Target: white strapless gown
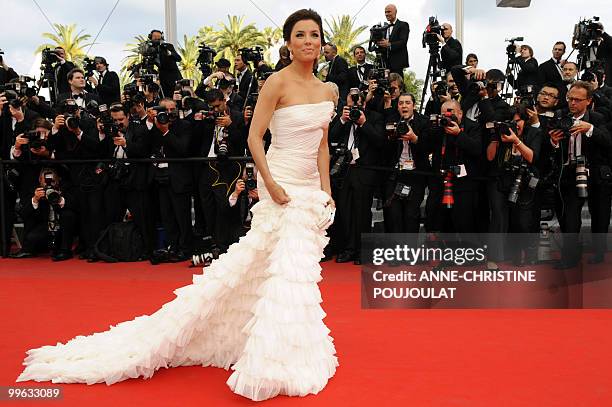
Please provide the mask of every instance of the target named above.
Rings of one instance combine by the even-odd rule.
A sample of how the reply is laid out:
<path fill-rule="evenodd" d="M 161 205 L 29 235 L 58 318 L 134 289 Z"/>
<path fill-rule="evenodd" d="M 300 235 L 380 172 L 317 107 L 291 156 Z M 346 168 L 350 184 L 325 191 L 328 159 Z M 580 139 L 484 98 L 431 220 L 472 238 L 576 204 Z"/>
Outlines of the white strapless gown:
<path fill-rule="evenodd" d="M 270 124 L 272 143 L 267 154 L 268 164 L 274 180 L 284 187 L 292 201 L 283 207 L 272 201 L 262 181 L 258 180 L 259 202 L 254 206 L 251 230 L 201 274 L 194 275 L 192 284 L 175 290 L 176 298 L 162 306 L 157 312 L 112 326 L 108 331 L 87 336 L 78 336 L 66 343 L 29 350 L 23 365 L 27 366 L 16 381 L 51 381 L 55 383 L 114 383 L 131 378 L 149 378 L 161 367 L 200 365 L 234 370 L 227 382 L 232 391 L 253 400 L 264 400 L 278 395 L 303 396 L 321 391 L 338 366 L 333 339 L 322 320 L 326 315 L 320 305 L 322 298 L 317 284 L 321 279 L 320 261 L 328 239 L 316 224 L 329 197 L 321 188 L 317 164 L 317 155 L 324 127 L 328 125 L 334 107 L 332 102 L 288 106 L 275 111 Z"/>

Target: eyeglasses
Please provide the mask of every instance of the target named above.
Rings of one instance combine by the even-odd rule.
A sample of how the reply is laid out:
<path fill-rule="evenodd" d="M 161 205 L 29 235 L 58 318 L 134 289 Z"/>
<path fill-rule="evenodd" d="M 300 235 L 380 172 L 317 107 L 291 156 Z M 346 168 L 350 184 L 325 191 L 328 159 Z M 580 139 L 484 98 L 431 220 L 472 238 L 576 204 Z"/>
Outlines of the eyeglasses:
<path fill-rule="evenodd" d="M 587 98 L 575 98 L 567 96 L 569 97 L 566 98 L 567 102 L 572 103 L 577 103 L 582 102 L 588 100 Z"/>
<path fill-rule="evenodd" d="M 551 98 L 555 99 L 559 99 L 557 98 L 559 97 L 553 94 L 548 92 L 540 91 L 538 94 L 542 96 Z"/>

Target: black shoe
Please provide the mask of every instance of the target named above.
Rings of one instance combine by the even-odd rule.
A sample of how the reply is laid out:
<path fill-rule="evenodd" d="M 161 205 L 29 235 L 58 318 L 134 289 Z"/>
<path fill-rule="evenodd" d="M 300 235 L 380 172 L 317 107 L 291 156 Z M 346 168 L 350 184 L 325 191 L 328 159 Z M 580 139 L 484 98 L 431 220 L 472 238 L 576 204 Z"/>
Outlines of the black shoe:
<path fill-rule="evenodd" d="M 604 262 L 604 254 L 602 253 L 594 253 L 588 260 L 588 264 L 599 264 Z"/>
<path fill-rule="evenodd" d="M 180 250 L 174 253 L 170 253 L 170 262 L 181 262 L 186 261 L 191 259 L 191 256 Z"/>
<path fill-rule="evenodd" d="M 9 254 L 9 258 L 21 259 L 24 258 L 31 258 L 36 256 L 32 253 L 22 249 L 17 252 L 12 254 Z"/>
<path fill-rule="evenodd" d="M 353 261 L 354 265 L 361 265 L 362 263 L 360 258 L 358 257 L 356 257 Z"/>
<path fill-rule="evenodd" d="M 336 258 L 336 263 L 346 263 L 351 261 L 354 260 L 355 256 L 354 252 L 352 251 L 347 250 L 339 254 Z"/>
<path fill-rule="evenodd" d="M 72 258 L 73 257 L 72 252 L 64 250 L 60 251 L 56 254 L 52 256 L 52 260 L 57 262 L 58 261 L 64 261 Z"/>
<path fill-rule="evenodd" d="M 92 252 L 88 258 L 87 257 L 87 262 L 90 263 L 98 262 L 100 259 L 93 253 Z"/>

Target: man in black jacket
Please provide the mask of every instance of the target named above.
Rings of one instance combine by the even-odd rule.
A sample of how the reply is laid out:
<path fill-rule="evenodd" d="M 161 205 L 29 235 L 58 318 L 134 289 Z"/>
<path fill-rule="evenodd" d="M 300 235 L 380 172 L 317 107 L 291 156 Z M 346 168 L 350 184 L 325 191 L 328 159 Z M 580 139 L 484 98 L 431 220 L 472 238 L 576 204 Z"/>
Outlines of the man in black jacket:
<path fill-rule="evenodd" d="M 562 70 L 563 63 L 562 58 L 566 51 L 566 46 L 564 42 L 559 41 L 554 44 L 552 51 L 552 58 L 545 62 L 539 65 L 539 85 L 541 86 L 545 83 L 550 83 L 559 87 L 563 86 L 563 68 Z"/>
<path fill-rule="evenodd" d="M 444 23 L 442 26 L 442 34 L 439 38 L 440 43 L 443 44 L 440 51 L 441 55 L 441 68 L 444 69 L 448 72 L 453 66 L 462 64 L 463 58 L 462 45 L 458 40 L 452 37 L 453 31 L 452 26 L 448 23 Z"/>
<path fill-rule="evenodd" d="M 190 199 L 193 186 L 193 179 L 189 164 L 174 162 L 170 163 L 159 163 L 154 165 L 154 182 L 159 194 L 160 212 L 168 243 L 170 247 L 169 251 L 172 261 L 183 261 L 188 259 L 192 249 L 191 203 Z M 155 127 L 152 132 L 153 151 L 156 158 L 181 158 L 190 156 L 189 147 L 192 130 L 189 121 L 171 117 L 170 121 L 160 120 L 160 111 L 155 117 Z M 160 101 L 160 106 L 166 109 L 166 113 L 173 115 L 177 113 L 176 103 L 170 98 L 165 98 Z"/>
<path fill-rule="evenodd" d="M 420 226 L 420 207 L 424 198 L 425 188 L 427 184 L 427 175 L 415 172 L 431 172 L 431 166 L 428 159 L 428 144 L 429 120 L 415 111 L 415 99 L 413 95 L 408 93 L 402 93 L 399 98 L 397 109 L 385 109 L 385 123 L 395 125 L 395 129 L 387 132 L 388 139 L 385 144 L 385 152 L 384 165 L 394 169 L 385 181 L 385 200 L 384 215 L 385 231 L 389 233 L 418 233 Z M 402 122 L 409 125 L 404 129 L 402 127 Z M 408 131 L 403 133 L 403 129 Z"/>
<path fill-rule="evenodd" d="M 199 189 L 205 220 L 207 235 L 213 236 L 213 243 L 221 252 L 225 252 L 232 241 L 232 237 L 225 223 L 227 201 L 237 180 L 242 176 L 243 166 L 240 162 L 223 160 L 228 156 L 245 156 L 246 136 L 243 130 L 244 126 L 244 119 L 240 111 L 233 109 L 228 105 L 222 92 L 217 89 L 211 89 L 207 95 L 208 105 L 220 116 L 215 118 L 206 118 L 203 122 L 204 129 L 200 132 L 202 138 L 200 154 L 205 157 L 217 158 L 217 162 L 208 162 L 203 164 L 200 180 Z"/>
<path fill-rule="evenodd" d="M 530 85 L 537 86 L 540 80 L 537 61 L 533 56 L 533 49 L 528 45 L 524 44 L 516 47 L 518 55 L 512 60 L 521 68 L 516 78 L 510 73 L 508 73 L 508 80 L 515 90 L 515 91 L 519 91 Z"/>
<path fill-rule="evenodd" d="M 27 258 L 32 257 L 51 246 L 53 261 L 63 261 L 72 258 L 72 248 L 73 240 L 77 227 L 78 219 L 77 212 L 78 202 L 67 187 L 65 182 L 61 182 L 57 173 L 52 169 L 46 168 L 40 172 L 39 179 L 27 198 L 24 196 L 21 202 L 21 215 L 24 220 L 24 231 L 23 246 L 21 250 L 9 257 L 16 258 Z"/>
<path fill-rule="evenodd" d="M 109 106 L 114 102 L 120 102 L 120 81 L 116 72 L 110 71 L 108 69 L 108 65 L 104 57 L 95 57 L 94 59 L 97 75 L 91 75 L 88 79 L 95 89 L 100 103 Z"/>
<path fill-rule="evenodd" d="M 2 54 L 0 54 L 0 85 L 3 85 L 13 79 L 18 78 L 19 75 L 12 69 L 14 68 L 9 67 L 4 60 Z"/>
<path fill-rule="evenodd" d="M 335 262 L 342 263 L 354 260 L 355 264 L 361 264 L 360 250 L 361 246 L 361 233 L 368 233 L 371 229 L 371 222 L 372 216 L 371 209 L 375 188 L 381 179 L 378 170 L 363 168 L 360 166 L 378 166 L 382 164 L 382 157 L 384 142 L 384 119 L 381 114 L 373 111 L 364 112 L 364 102 L 361 94 L 355 107 L 359 107 L 359 116 L 351 120 L 350 115 L 351 108 L 354 104 L 350 94 L 347 100 L 347 104 L 338 120 L 333 122 L 329 132 L 330 141 L 335 143 L 347 150 L 349 165 L 338 194 L 337 207 L 337 221 L 340 237 L 337 242 L 343 246 L 336 248 L 339 254 Z"/>
<path fill-rule="evenodd" d="M 592 220 L 592 230 L 597 238 L 604 237 L 608 230 L 610 215 L 610 193 L 609 184 L 612 140 L 605 126 L 605 119 L 596 112 L 589 111 L 588 107 L 592 100 L 593 89 L 591 84 L 578 80 L 572 86 L 567 95 L 569 114 L 574 120 L 574 124 L 567 134 L 559 130 L 549 130 L 550 142 L 556 154 L 558 168 L 562 168 L 561 179 L 556 204 L 556 212 L 561 229 L 564 234 L 562 256 L 556 267 L 562 269 L 575 267 L 580 259 L 580 251 L 578 245 L 578 234 L 581 228 L 581 209 L 588 194 Z M 592 262 L 602 262 L 605 249 L 605 241 L 594 240 L 595 252 Z M 583 167 L 588 168 L 588 180 L 578 181 Z"/>
<path fill-rule="evenodd" d="M 238 54 L 234 60 L 235 75 L 237 92 L 243 100 L 247 97 L 253 74 L 249 68 L 248 64 L 242 59 L 242 54 Z"/>
<path fill-rule="evenodd" d="M 86 80 L 84 75 L 84 71 L 79 68 L 74 68 L 68 73 L 67 78 L 69 85 L 69 91 L 59 95 L 57 99 L 57 104 L 60 104 L 68 99 L 73 99 L 80 108 L 85 108 L 90 101 L 93 100 L 99 101 L 97 95 L 86 91 Z"/>
<path fill-rule="evenodd" d="M 353 50 L 353 54 L 356 62 L 356 65 L 349 68 L 348 71 L 348 84 L 349 88 L 360 88 L 363 82 L 368 80 L 369 75 L 369 71 L 373 68 L 373 65 L 366 62 L 366 53 L 365 48 L 360 46 L 356 46 Z"/>
<path fill-rule="evenodd" d="M 349 70 L 347 61 L 337 54 L 337 46 L 333 44 L 329 43 L 324 46 L 324 53 L 325 59 L 328 63 L 327 75 L 325 81 L 326 82 L 333 82 L 338 86 L 339 92 L 339 101 L 345 101 L 349 90 Z"/>
<path fill-rule="evenodd" d="M 59 46 L 55 48 L 55 53 L 58 57 L 58 61 L 54 68 L 55 74 L 56 88 L 56 97 L 63 93 L 70 92 L 70 85 L 68 81 L 68 74 L 71 70 L 75 68 L 75 64 L 71 62 L 66 60 L 66 54 L 65 49 Z"/>
<path fill-rule="evenodd" d="M 598 41 L 596 56 L 597 60 L 603 61 L 605 66 L 605 71 L 607 80 L 605 85 L 612 86 L 612 37 L 608 33 L 604 32 L 603 24 L 602 26 L 600 22 L 601 30 L 601 37 Z"/>
<path fill-rule="evenodd" d="M 164 96 L 168 97 L 172 96 L 176 81 L 182 79 L 177 63 L 181 62 L 181 57 L 176 51 L 174 45 L 169 43 L 164 42 L 163 33 L 158 30 L 152 30 L 148 38 L 153 42 L 154 46 L 157 46 L 159 51 L 156 63 L 159 69 L 159 75 L 160 83 Z"/>
<path fill-rule="evenodd" d="M 410 31 L 409 24 L 403 21 L 397 20 L 397 6 L 390 4 L 385 7 L 385 16 L 390 26 L 387 32 L 386 38 L 378 42 L 378 46 L 384 49 L 383 57 L 387 68 L 391 71 L 399 74 L 403 79 L 403 69 L 409 67 L 409 60 L 407 46 Z"/>
<path fill-rule="evenodd" d="M 98 122 L 99 136 L 103 153 L 103 158 L 110 158 L 116 160 L 109 166 L 105 166 L 102 171 L 107 174 L 99 174 L 105 177 L 104 197 L 105 219 L 105 227 L 114 222 L 121 222 L 128 208 L 135 223 L 142 235 L 146 255 L 150 254 L 154 248 L 154 235 L 153 224 L 149 222 L 150 214 L 149 200 L 146 192 L 149 186 L 150 164 L 142 163 L 126 163 L 121 160 L 128 158 L 149 158 L 151 154 L 151 138 L 147 126 L 138 122 L 130 121 L 128 114 L 122 105 L 114 105 L 110 110 L 111 117 L 115 126 L 116 133 L 111 133 L 111 129 L 105 129 L 102 123 Z"/>
<path fill-rule="evenodd" d="M 476 213 L 476 194 L 478 187 L 476 178 L 482 175 L 480 164 L 482 153 L 482 136 L 479 124 L 464 117 L 460 104 L 453 99 L 442 104 L 441 113 L 451 122 L 446 126 L 436 126 L 432 128 L 429 145 L 432 156 L 432 171 L 439 174 L 437 182 L 436 193 L 430 192 L 427 201 L 427 232 L 433 232 L 442 231 L 446 232 L 471 233 L 475 231 Z"/>

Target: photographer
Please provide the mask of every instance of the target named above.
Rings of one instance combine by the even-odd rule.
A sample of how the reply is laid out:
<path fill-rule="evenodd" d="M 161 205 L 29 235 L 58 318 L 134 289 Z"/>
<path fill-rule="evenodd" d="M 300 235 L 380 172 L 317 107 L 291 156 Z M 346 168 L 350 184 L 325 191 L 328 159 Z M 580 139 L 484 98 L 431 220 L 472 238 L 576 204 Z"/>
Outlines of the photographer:
<path fill-rule="evenodd" d="M 383 56 L 386 67 L 393 73 L 397 73 L 403 80 L 403 69 L 409 67 L 409 61 L 407 45 L 410 31 L 409 24 L 403 21 L 397 20 L 397 9 L 395 5 L 390 4 L 385 7 L 385 16 L 388 22 L 389 28 L 387 29 L 386 38 L 376 44 L 384 50 Z"/>
<path fill-rule="evenodd" d="M 7 65 L 3 58 L 3 53 L 1 49 L 0 52 L 0 86 L 5 84 L 14 79 L 18 78 L 19 75 L 12 68 Z"/>
<path fill-rule="evenodd" d="M 432 114 L 437 114 L 440 110 L 443 103 L 450 100 L 460 100 L 461 96 L 457 85 L 451 72 L 449 70 L 446 74 L 445 79 L 435 82 L 431 84 L 431 96 L 425 107 L 425 115 L 428 116 Z"/>
<path fill-rule="evenodd" d="M 58 95 L 57 102 L 59 104 L 68 99 L 73 99 L 80 108 L 85 108 L 92 99 L 98 102 L 98 96 L 85 90 L 86 84 L 84 71 L 79 68 L 74 68 L 68 73 L 67 78 L 70 87 L 69 92 L 62 93 Z"/>
<path fill-rule="evenodd" d="M 596 59 L 604 62 L 606 78 L 608 78 L 605 84 L 612 87 L 612 83 L 609 78 L 612 78 L 612 38 L 609 34 L 605 32 L 602 24 L 598 23 L 600 27 L 599 31 L 600 33 L 597 40 L 597 46 Z"/>
<path fill-rule="evenodd" d="M 388 139 L 385 146 L 385 165 L 394 168 L 385 181 L 385 201 L 384 214 L 385 232 L 390 233 L 418 233 L 420 226 L 420 207 L 424 198 L 425 188 L 427 184 L 427 174 L 414 174 L 414 171 L 421 172 L 430 172 L 431 168 L 428 158 L 428 144 L 429 120 L 415 111 L 415 99 L 413 95 L 408 93 L 402 93 L 399 98 L 397 110 L 385 109 L 385 119 Z"/>
<path fill-rule="evenodd" d="M 520 45 L 516 44 L 516 55 L 512 61 L 521 68 L 516 78 L 514 78 L 512 74 L 508 74 L 507 79 L 516 91 L 529 85 L 536 87 L 538 84 L 540 79 L 538 67 L 539 68 L 537 60 L 533 56 L 533 49 L 528 45 Z"/>
<path fill-rule="evenodd" d="M 52 123 L 42 118 L 37 118 L 33 123 L 31 131 L 27 131 L 18 135 L 15 139 L 14 145 L 11 149 L 11 159 L 22 161 L 50 160 L 53 152 L 53 147 L 47 142 L 52 128 Z M 27 165 L 19 166 L 18 170 L 20 175 L 18 188 L 19 196 L 23 198 L 30 195 L 32 191 L 38 183 L 40 173 L 43 165 L 37 164 L 32 165 Z"/>
<path fill-rule="evenodd" d="M 243 129 L 244 125 L 244 119 L 240 111 L 230 108 L 222 92 L 217 89 L 213 89 L 208 92 L 206 100 L 211 110 L 204 119 L 207 126 L 206 130 L 202 132 L 202 156 L 219 158 L 216 162 L 204 163 L 200 180 L 199 189 L 202 206 L 204 213 L 207 234 L 213 237 L 213 243 L 221 252 L 225 252 L 231 243 L 232 239 L 224 220 L 221 216 L 223 208 L 227 206 L 227 200 L 233 186 L 243 173 L 243 166 L 240 162 L 223 160 L 224 157 L 245 155 L 246 139 Z"/>
<path fill-rule="evenodd" d="M 292 60 L 291 59 L 290 52 L 287 46 L 286 45 L 282 45 L 279 49 L 279 59 L 277 63 L 274 68 L 274 71 L 279 71 L 291 64 Z"/>
<path fill-rule="evenodd" d="M 540 207 L 538 201 L 538 194 L 536 188 L 539 175 L 535 164 L 538 160 L 542 138 L 540 129 L 528 126 L 529 117 L 525 106 L 519 105 L 511 109 L 512 121 L 494 122 L 493 133 L 487 148 L 487 159 L 490 163 L 488 174 L 489 179 L 487 189 L 491 217 L 489 230 L 492 240 L 490 246 L 488 268 L 498 268 L 496 263 L 505 260 L 504 253 L 504 245 L 500 236 L 509 232 L 516 233 L 535 233 L 539 232 Z M 531 241 L 524 246 L 527 261 L 535 261 L 535 242 Z M 513 255 L 515 263 L 522 264 L 521 251 L 517 250 Z"/>
<path fill-rule="evenodd" d="M 77 159 L 94 159 L 101 158 L 101 153 L 99 147 L 99 139 L 95 121 L 87 117 L 81 117 L 81 110 L 74 99 L 67 99 L 57 104 L 58 114 L 55 119 L 48 141 L 54 148 L 54 158 L 60 160 Z M 68 180 L 71 186 L 71 193 L 77 201 L 79 217 L 79 250 L 82 258 L 89 258 L 96 240 L 101 229 L 103 208 L 102 203 L 102 190 L 98 187 L 94 176 L 95 172 L 95 164 L 84 163 L 68 165 L 69 175 Z"/>
<path fill-rule="evenodd" d="M 338 50 L 336 45 L 329 43 L 324 46 L 324 55 L 325 59 L 328 64 L 325 82 L 333 82 L 338 86 L 340 101 L 344 101 L 348 95 L 349 85 L 349 70 L 347 61 L 342 57 L 337 54 Z M 340 103 L 338 108 L 342 108 L 342 103 Z"/>
<path fill-rule="evenodd" d="M 234 60 L 234 64 L 236 83 L 237 94 L 238 93 L 242 99 L 245 99 L 247 95 L 253 74 L 250 69 L 247 63 L 243 58 L 242 54 L 239 53 Z"/>
<path fill-rule="evenodd" d="M 238 241 L 240 237 L 244 235 L 249 227 L 251 218 L 250 210 L 254 204 L 258 202 L 259 198 L 257 188 L 255 171 L 251 164 L 246 164 L 251 167 L 245 167 L 245 173 L 236 181 L 234 189 L 229 196 L 224 206 L 219 211 L 219 218 L 224 220 L 224 226 L 228 231 L 228 239 L 226 243 L 230 245 Z M 250 174 L 246 173 L 250 170 Z"/>
<path fill-rule="evenodd" d="M 159 197 L 161 219 L 165 230 L 169 248 L 168 253 L 172 261 L 183 261 L 189 258 L 192 248 L 191 204 L 190 199 L 193 186 L 193 178 L 189 164 L 171 162 L 171 163 L 154 163 L 154 189 L 158 191 Z M 179 119 L 175 101 L 170 98 L 165 98 L 160 101 L 159 108 L 149 110 L 155 121 L 155 127 L 151 132 L 153 153 L 155 158 L 179 158 L 188 157 L 192 152 L 188 151 L 192 130 L 191 126 L 188 121 Z"/>
<path fill-rule="evenodd" d="M 54 67 L 56 87 L 56 95 L 59 99 L 59 95 L 65 93 L 70 92 L 70 86 L 68 76 L 69 72 L 73 70 L 75 67 L 74 63 L 66 60 L 66 53 L 64 48 L 58 46 L 54 50 L 54 52 L 57 56 L 57 62 Z"/>
<path fill-rule="evenodd" d="M 432 156 L 432 171 L 440 176 L 436 177 L 435 182 L 431 182 L 426 204 L 426 231 L 431 232 L 443 232 L 471 233 L 475 231 L 475 221 L 478 183 L 474 178 L 481 176 L 480 162 L 483 149 L 481 129 L 478 123 L 464 117 L 460 104 L 453 99 L 444 103 L 441 108 L 441 115 L 430 118 L 432 128 L 430 132 L 429 143 Z"/>
<path fill-rule="evenodd" d="M 593 68 L 584 72 L 580 79 L 591 84 L 593 88 L 593 101 L 589 109 L 597 112 L 603 115 L 608 123 L 612 120 L 612 103 L 610 91 L 612 91 L 612 89 L 604 85 L 605 77 L 604 69 Z M 604 86 L 600 86 L 601 83 Z"/>
<path fill-rule="evenodd" d="M 367 80 L 369 76 L 369 72 L 373 67 L 373 65 L 366 62 L 366 53 L 365 48 L 360 46 L 356 46 L 353 50 L 353 55 L 356 61 L 356 65 L 349 68 L 348 71 L 348 88 L 358 88 L 362 89 L 363 84 L 367 83 Z"/>
<path fill-rule="evenodd" d="M 105 226 L 122 221 L 128 208 L 136 225 L 142 234 L 145 247 L 145 253 L 150 254 L 154 248 L 154 235 L 153 224 L 149 220 L 149 208 L 147 192 L 149 185 L 149 171 L 150 165 L 145 163 L 125 163 L 121 160 L 128 158 L 147 158 L 151 156 L 151 139 L 147 126 L 140 123 L 129 120 L 128 113 L 121 104 L 116 104 L 110 107 L 110 119 L 98 119 L 97 125 L 102 148 L 104 152 L 103 158 L 111 158 L 115 160 L 109 165 L 98 165 L 96 174 L 103 179 L 104 191 Z"/>
<path fill-rule="evenodd" d="M 452 37 L 453 31 L 452 26 L 448 23 L 441 24 L 442 30 L 442 35 L 438 35 L 438 39 L 442 46 L 440 51 L 441 59 L 441 66 L 439 67 L 449 72 L 451 68 L 462 63 L 463 55 L 462 45 L 458 40 Z"/>
<path fill-rule="evenodd" d="M 567 96 L 569 112 L 573 124 L 566 132 L 562 129 L 552 129 L 548 131 L 550 137 L 549 142 L 553 146 L 558 164 L 560 181 L 555 210 L 561 229 L 564 234 L 562 256 L 555 268 L 563 269 L 575 267 L 581 258 L 578 243 L 578 234 L 581 228 L 581 209 L 588 195 L 592 220 L 592 230 L 594 234 L 594 256 L 588 260 L 592 263 L 602 262 L 605 249 L 605 240 L 599 240 L 608 230 L 610 215 L 610 192 L 608 181 L 612 176 L 610 169 L 612 142 L 610 135 L 605 127 L 605 120 L 602 115 L 587 109 L 592 100 L 593 89 L 590 83 L 578 81 L 571 86 Z"/>
<path fill-rule="evenodd" d="M 360 252 L 361 246 L 361 233 L 370 232 L 372 215 L 371 208 L 375 189 L 380 181 L 380 173 L 376 170 L 361 167 L 382 165 L 382 157 L 384 142 L 384 118 L 380 113 L 373 111 L 364 111 L 364 98 L 356 88 L 356 93 L 349 94 L 341 116 L 330 125 L 329 138 L 331 143 L 336 143 L 338 147 L 332 157 L 334 163 L 331 168 L 338 166 L 338 158 L 343 160 L 342 168 L 336 175 L 332 175 L 332 183 L 337 183 L 341 177 L 341 185 L 338 192 L 337 209 L 337 220 L 339 236 L 336 249 L 339 253 L 335 262 L 342 263 L 353 261 L 357 264 L 361 264 Z"/>
<path fill-rule="evenodd" d="M 204 90 L 208 87 L 218 87 L 213 82 L 214 79 L 218 84 L 219 80 L 226 78 L 231 77 L 231 74 L 229 74 L 229 69 L 231 65 L 230 61 L 224 58 L 220 58 L 215 64 L 217 70 L 204 79 L 201 84 L 202 88 L 200 86 L 196 91 L 197 96 L 201 96 L 199 92 Z"/>
<path fill-rule="evenodd" d="M 24 220 L 24 231 L 23 246 L 21 250 L 11 255 L 12 258 L 26 258 L 35 257 L 37 253 L 50 248 L 52 253 L 51 257 L 53 261 L 63 261 L 72 258 L 72 248 L 73 240 L 77 227 L 78 217 L 76 213 L 76 200 L 66 190 L 66 185 L 53 169 L 46 168 L 41 171 L 32 193 L 26 198 L 22 199 L 21 215 Z"/>
<path fill-rule="evenodd" d="M 564 62 L 562 58 L 566 51 L 566 47 L 565 42 L 559 41 L 554 44 L 552 51 L 552 58 L 545 62 L 539 65 L 539 84 L 540 86 L 546 83 L 552 83 L 559 87 L 563 85 L 563 66 Z"/>
<path fill-rule="evenodd" d="M 382 87 L 377 79 L 369 79 L 368 92 L 365 99 L 366 105 L 366 109 L 375 111 L 380 114 L 384 114 L 384 109 L 389 108 L 397 109 L 397 100 L 404 87 L 402 78 L 397 73 L 390 73 L 388 77 L 387 84 Z"/>
<path fill-rule="evenodd" d="M 169 43 L 164 42 L 163 33 L 158 30 L 152 30 L 147 38 L 152 42 L 153 47 L 157 48 L 157 54 L 155 62 L 159 69 L 159 75 L 160 85 L 164 96 L 171 96 L 176 82 L 182 78 L 177 63 L 181 62 L 181 57 L 176 51 L 174 45 Z"/>
<path fill-rule="evenodd" d="M 109 106 L 113 103 L 120 101 L 120 81 L 116 72 L 108 71 L 108 65 L 104 57 L 95 57 L 94 60 L 97 75 L 93 75 L 86 79 L 90 82 L 98 96 L 100 103 Z"/>

